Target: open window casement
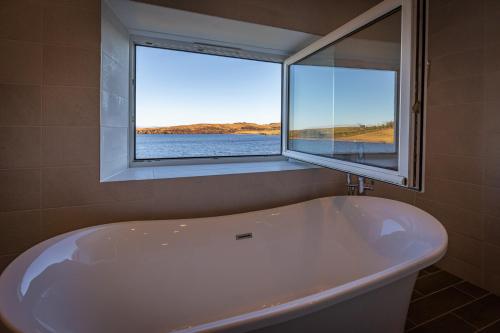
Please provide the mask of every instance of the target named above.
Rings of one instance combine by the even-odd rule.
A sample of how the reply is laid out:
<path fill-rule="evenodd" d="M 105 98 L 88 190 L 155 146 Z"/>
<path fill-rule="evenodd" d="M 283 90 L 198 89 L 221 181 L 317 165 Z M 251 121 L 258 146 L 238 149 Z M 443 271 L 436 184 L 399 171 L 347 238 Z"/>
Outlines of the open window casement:
<path fill-rule="evenodd" d="M 415 189 L 421 189 L 422 113 L 425 48 L 424 0 L 386 0 L 285 60 L 283 105 L 284 109 L 283 138 L 283 156 Z"/>

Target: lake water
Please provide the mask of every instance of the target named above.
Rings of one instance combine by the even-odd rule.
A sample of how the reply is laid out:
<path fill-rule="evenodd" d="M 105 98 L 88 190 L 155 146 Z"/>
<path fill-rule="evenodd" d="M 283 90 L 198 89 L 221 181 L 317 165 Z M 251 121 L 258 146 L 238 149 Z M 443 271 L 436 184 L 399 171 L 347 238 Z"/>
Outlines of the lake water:
<path fill-rule="evenodd" d="M 281 140 L 279 135 L 246 135 L 224 134 L 138 134 L 136 137 L 136 159 L 143 159 L 193 157 L 222 156 L 266 155 L 281 154 Z"/>
<path fill-rule="evenodd" d="M 280 135 L 247 135 L 225 134 L 137 134 L 136 139 L 136 159 L 143 159 L 194 157 L 231 156 L 266 155 L 273 155 L 281 153 Z M 305 139 L 294 139 L 289 142 L 291 150 L 326 156 L 334 156 L 338 158 L 371 165 L 393 168 L 397 165 L 397 153 L 394 144 L 339 141 L 333 141 L 329 139 L 319 139 L 315 140 Z"/>

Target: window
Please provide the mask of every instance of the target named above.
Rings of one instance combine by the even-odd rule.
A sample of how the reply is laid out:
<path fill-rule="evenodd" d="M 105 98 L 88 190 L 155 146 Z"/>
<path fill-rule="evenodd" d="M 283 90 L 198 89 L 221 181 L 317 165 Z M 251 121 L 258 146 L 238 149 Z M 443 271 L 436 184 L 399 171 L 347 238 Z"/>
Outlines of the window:
<path fill-rule="evenodd" d="M 285 76 L 288 83 L 285 98 L 286 125 L 284 155 L 320 165 L 414 188 L 420 188 L 420 137 L 422 114 L 420 107 L 423 96 L 419 87 L 422 79 L 422 28 L 418 1 L 407 0 L 389 1 L 384 2 L 337 30 L 286 60 Z"/>
<path fill-rule="evenodd" d="M 227 157 L 281 155 L 281 89 L 282 63 L 254 60 L 146 46 L 136 45 L 135 50 L 135 160 Z"/>
<path fill-rule="evenodd" d="M 421 189 L 422 175 L 423 124 L 426 70 L 426 0 L 384 0 L 369 10 L 288 58 L 236 48 L 192 42 L 172 41 L 135 37 L 132 53 L 133 77 L 133 98 L 131 155 L 133 165 L 142 161 L 160 160 L 168 164 L 190 164 L 209 163 L 222 158 L 229 161 L 240 161 L 268 159 L 272 156 L 286 157 L 415 189 Z"/>

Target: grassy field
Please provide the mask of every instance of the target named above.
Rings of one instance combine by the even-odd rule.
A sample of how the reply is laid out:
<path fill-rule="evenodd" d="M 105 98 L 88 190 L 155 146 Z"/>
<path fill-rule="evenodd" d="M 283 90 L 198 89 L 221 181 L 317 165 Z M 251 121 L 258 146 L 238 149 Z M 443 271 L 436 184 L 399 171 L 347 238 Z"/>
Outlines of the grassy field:
<path fill-rule="evenodd" d="M 360 126 L 308 129 L 291 131 L 290 136 L 293 139 L 334 139 L 340 141 L 352 141 L 382 143 L 394 143 L 394 129 L 391 122 L 387 124 L 378 126 Z M 137 134 L 243 134 L 266 135 L 279 135 L 281 131 L 281 123 L 260 124 L 241 122 L 230 124 L 201 124 L 183 125 L 166 127 L 140 128 L 135 129 Z"/>
<path fill-rule="evenodd" d="M 245 134 L 268 135 L 279 135 L 281 131 L 281 123 L 260 124 L 241 122 L 242 123 L 224 124 L 202 124 L 182 125 L 166 127 L 150 128 L 136 128 L 136 134 Z"/>
<path fill-rule="evenodd" d="M 380 143 L 394 143 L 394 127 L 386 125 L 382 125 L 380 126 L 369 126 L 361 127 L 363 126 L 344 127 L 326 128 L 310 129 L 291 131 L 290 137 L 296 139 L 334 139 L 340 141 L 354 141 Z"/>

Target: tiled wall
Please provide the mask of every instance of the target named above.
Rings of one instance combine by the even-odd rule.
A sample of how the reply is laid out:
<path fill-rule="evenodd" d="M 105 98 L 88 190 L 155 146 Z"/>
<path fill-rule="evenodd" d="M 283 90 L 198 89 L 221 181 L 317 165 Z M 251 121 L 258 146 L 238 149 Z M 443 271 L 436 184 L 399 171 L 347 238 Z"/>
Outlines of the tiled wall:
<path fill-rule="evenodd" d="M 100 32 L 99 0 L 10 0 L 2 2 L 0 9 L 0 164 L 0 267 L 4 266 L 18 254 L 38 241 L 68 230 L 110 221 L 215 215 L 264 208 L 345 191 L 341 174 L 324 170 L 295 171 L 252 175 L 191 178 L 173 180 L 99 183 L 99 50 Z M 430 51 L 431 65 L 427 127 L 426 176 L 426 193 L 418 194 L 378 182 L 374 194 L 413 203 L 429 211 L 443 222 L 449 232 L 450 244 L 448 255 L 439 265 L 464 279 L 500 293 L 500 144 L 500 37 L 500 2 L 496 0 L 431 0 Z"/>
<path fill-rule="evenodd" d="M 128 168 L 129 159 L 128 155 L 129 119 L 129 87 L 128 83 L 129 69 L 129 34 L 104 0 L 101 7 L 101 73 L 101 112 L 100 149 L 101 153 L 100 168 L 100 176 L 102 180 Z"/>
<path fill-rule="evenodd" d="M 178 179 L 172 180 L 99 183 L 99 158 L 100 0 L 8 0 L 0 2 L 0 128 L 0 270 L 17 255 L 39 241 L 60 233 L 82 227 L 113 221 L 218 215 L 271 207 L 342 192 L 344 179 L 336 172 L 318 169 L 283 172 Z"/>
<path fill-rule="evenodd" d="M 446 227 L 449 237 L 448 255 L 438 264 L 441 268 L 495 292 L 500 294 L 500 89 L 500 0 L 430 0 L 430 36 L 429 55 L 431 63 L 428 96 L 425 193 L 412 195 L 387 185 L 377 184 L 376 195 L 389 196 L 413 203 L 437 217 Z"/>

